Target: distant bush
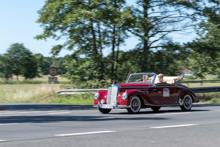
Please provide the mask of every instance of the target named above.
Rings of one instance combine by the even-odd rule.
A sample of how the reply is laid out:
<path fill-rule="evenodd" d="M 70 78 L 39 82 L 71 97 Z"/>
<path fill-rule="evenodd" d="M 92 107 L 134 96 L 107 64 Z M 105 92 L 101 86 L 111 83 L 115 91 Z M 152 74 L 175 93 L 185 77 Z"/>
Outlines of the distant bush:
<path fill-rule="evenodd" d="M 220 98 L 214 98 L 209 101 L 207 102 L 210 103 L 220 103 Z"/>
<path fill-rule="evenodd" d="M 220 92 L 213 92 L 211 93 L 201 93 L 203 94 L 200 93 L 196 94 L 199 100 L 204 101 L 209 101 L 213 99 L 213 98 L 217 98 L 220 99 Z"/>

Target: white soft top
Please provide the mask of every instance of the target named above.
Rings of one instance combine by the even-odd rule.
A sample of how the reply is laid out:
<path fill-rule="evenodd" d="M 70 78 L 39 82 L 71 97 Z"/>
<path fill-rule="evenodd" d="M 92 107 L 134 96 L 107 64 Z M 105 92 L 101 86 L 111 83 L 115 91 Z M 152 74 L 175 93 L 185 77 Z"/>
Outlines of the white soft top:
<path fill-rule="evenodd" d="M 183 78 L 183 76 L 164 76 L 163 79 L 166 83 L 167 81 L 167 84 L 173 84 L 178 82 L 182 80 Z M 158 77 L 158 75 L 155 80 L 155 84 L 159 82 Z"/>

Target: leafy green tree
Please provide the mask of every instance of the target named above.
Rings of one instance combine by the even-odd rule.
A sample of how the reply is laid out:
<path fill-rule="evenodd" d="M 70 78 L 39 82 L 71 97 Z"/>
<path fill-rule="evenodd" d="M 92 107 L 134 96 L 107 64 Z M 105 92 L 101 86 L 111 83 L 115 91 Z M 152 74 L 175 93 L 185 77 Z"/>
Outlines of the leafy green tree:
<path fill-rule="evenodd" d="M 142 72 L 139 65 L 137 61 L 138 58 L 140 57 L 138 51 L 134 49 L 135 50 L 126 51 L 128 52 L 120 51 L 118 54 L 117 52 L 118 56 L 118 62 L 116 63 L 118 68 L 116 70 L 117 74 L 115 79 L 117 83 L 125 82 L 126 79 L 129 73 L 131 73 Z M 108 68 L 110 68 L 109 66 Z"/>
<path fill-rule="evenodd" d="M 191 54 L 190 50 L 187 49 L 178 43 L 174 43 L 170 41 L 170 42 L 162 44 L 163 46 L 164 47 L 160 50 L 156 52 L 151 52 L 150 57 L 149 56 L 150 61 L 148 65 L 150 69 L 156 73 L 163 73 L 166 75 L 173 75 L 180 74 L 180 70 L 184 67 L 184 64 L 182 62 Z"/>
<path fill-rule="evenodd" d="M 64 64 L 66 60 L 69 56 L 64 56 L 66 57 L 52 58 L 52 63 L 51 67 L 56 67 L 58 70 L 58 74 L 62 75 L 66 74 L 67 70 Z"/>
<path fill-rule="evenodd" d="M 67 72 L 65 76 L 70 79 L 71 79 L 72 83 L 73 86 L 74 84 L 74 88 L 83 88 L 88 87 L 92 88 L 103 87 L 104 82 L 105 83 L 107 83 L 110 81 L 106 81 L 110 78 L 105 77 L 101 80 L 98 79 L 99 76 L 100 78 L 100 74 L 104 74 L 99 72 L 100 68 L 94 61 L 94 60 L 87 58 L 81 58 L 73 54 L 72 57 L 67 58 L 67 59 L 64 65 L 67 70 Z M 106 69 L 105 67 L 105 71 L 108 71 L 107 67 Z M 100 84 L 102 85 L 99 85 Z"/>
<path fill-rule="evenodd" d="M 11 45 L 7 51 L 7 53 L 3 55 L 6 57 L 7 57 L 11 64 L 12 72 L 13 74 L 17 76 L 17 81 L 18 79 L 18 75 L 22 75 L 26 78 L 24 79 L 30 78 L 34 78 L 37 74 L 37 61 L 36 59 L 30 51 L 26 48 L 25 48 L 23 44 L 15 43 Z"/>
<path fill-rule="evenodd" d="M 7 81 L 10 77 L 11 79 L 13 74 L 11 65 L 12 64 L 11 60 L 7 57 L 3 55 L 0 55 L 0 77 L 5 78 Z"/>
<path fill-rule="evenodd" d="M 190 55 L 187 59 L 187 61 L 186 65 L 188 65 L 188 68 L 192 70 L 195 74 L 197 76 L 203 79 L 206 74 L 214 74 L 219 76 L 220 79 L 220 41 L 219 43 L 220 37 L 220 7 L 220 2 L 218 1 L 211 1 L 215 4 L 214 6 L 213 4 L 211 8 L 205 8 L 204 12 L 203 12 L 207 19 L 203 20 L 198 26 L 196 29 L 197 33 L 199 37 L 192 41 L 187 43 L 185 46 L 186 46 L 186 48 L 190 49 L 192 53 Z"/>
<path fill-rule="evenodd" d="M 177 43 L 172 43 L 166 38 L 174 32 L 184 31 L 192 27 L 197 23 L 196 20 L 202 16 L 207 17 L 208 12 L 212 12 L 211 6 L 205 5 L 209 0 L 136 0 L 136 4 L 132 6 L 127 6 L 125 0 L 64 0 L 47 0 L 42 9 L 38 11 L 40 16 L 38 20 L 44 30 L 42 34 L 35 37 L 38 39 L 45 39 L 52 38 L 56 40 L 65 40 L 64 44 L 59 44 L 53 47 L 51 51 L 55 56 L 59 53 L 61 49 L 73 50 L 73 54 L 67 58 L 65 64 L 62 59 L 54 60 L 56 59 L 45 58 L 50 64 L 61 68 L 61 71 L 65 71 L 64 66 L 67 70 L 67 77 L 78 83 L 82 81 L 108 79 L 121 81 L 125 79 L 125 75 L 131 70 L 131 72 L 142 72 L 147 71 L 162 72 L 172 75 L 178 71 L 178 67 L 186 66 L 180 61 L 185 61 L 188 56 L 190 56 L 189 52 L 200 52 L 190 47 L 183 47 Z M 139 38 L 140 42 L 135 49 L 125 52 L 119 49 L 121 45 L 130 34 Z M 108 49 L 109 53 L 106 58 L 103 54 Z M 211 0 L 210 4 L 218 1 Z"/>
<path fill-rule="evenodd" d="M 50 64 L 48 60 L 47 62 L 47 59 L 41 54 L 36 54 L 33 56 L 37 59 L 38 73 L 43 75 L 47 75 L 48 73 L 48 69 L 50 68 Z"/>
<path fill-rule="evenodd" d="M 104 79 L 104 68 L 103 50 L 106 48 L 111 48 L 112 52 L 111 63 L 111 78 L 114 78 L 115 62 L 117 62 L 118 55 L 114 53 L 116 49 L 122 43 L 126 37 L 125 30 L 123 27 L 124 20 L 125 20 L 129 11 L 127 9 L 123 11 L 125 7 L 125 0 L 111 0 L 107 1 L 89 0 L 47 0 L 44 6 L 38 13 L 40 14 L 40 18 L 38 19 L 38 23 L 40 23 L 44 30 L 43 34 L 36 36 L 37 39 L 46 39 L 51 37 L 57 40 L 64 38 L 66 39 L 65 44 L 60 44 L 54 47 L 51 52 L 55 55 L 59 53 L 61 49 L 65 48 L 70 50 L 74 50 L 73 53 L 79 56 L 84 56 L 89 59 L 95 64 L 100 73 L 98 79 Z"/>
<path fill-rule="evenodd" d="M 156 50 L 160 50 L 164 47 L 163 44 L 167 41 L 163 40 L 170 34 L 174 32 L 181 32 L 191 28 L 195 25 L 192 20 L 196 20 L 197 17 L 201 15 L 202 8 L 202 4 L 201 0 L 159 0 L 161 1 L 155 0 L 136 0 L 136 5 L 132 6 L 132 13 L 133 17 L 129 21 L 132 23 L 127 23 L 127 30 L 131 33 L 136 36 L 140 38 L 140 43 L 137 47 L 141 53 L 139 62 L 142 71 L 146 71 L 151 70 L 148 65 L 150 61 L 149 59 L 151 52 Z"/>

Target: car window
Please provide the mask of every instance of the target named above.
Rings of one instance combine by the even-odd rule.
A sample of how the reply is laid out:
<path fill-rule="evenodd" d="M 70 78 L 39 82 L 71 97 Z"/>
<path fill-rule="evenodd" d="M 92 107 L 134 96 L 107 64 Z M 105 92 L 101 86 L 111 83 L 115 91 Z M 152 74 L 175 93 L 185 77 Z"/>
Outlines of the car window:
<path fill-rule="evenodd" d="M 142 73 L 144 74 L 131 74 L 129 77 L 128 81 L 126 82 L 131 83 L 152 83 L 154 79 L 154 74 L 148 74 Z"/>

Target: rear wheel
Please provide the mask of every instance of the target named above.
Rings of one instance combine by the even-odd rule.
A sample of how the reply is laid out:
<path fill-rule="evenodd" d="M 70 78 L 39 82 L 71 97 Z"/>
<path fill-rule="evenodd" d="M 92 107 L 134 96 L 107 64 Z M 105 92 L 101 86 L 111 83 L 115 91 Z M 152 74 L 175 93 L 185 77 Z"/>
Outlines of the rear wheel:
<path fill-rule="evenodd" d="M 158 112 L 161 107 L 154 106 L 150 108 L 155 112 Z"/>
<path fill-rule="evenodd" d="M 139 97 L 135 96 L 133 97 L 132 98 L 130 102 L 130 108 L 127 109 L 128 112 L 134 114 L 139 112 L 141 108 L 141 101 Z"/>
<path fill-rule="evenodd" d="M 180 106 L 183 111 L 190 111 L 192 107 L 193 103 L 192 98 L 190 95 L 185 95 L 183 99 L 183 104 L 184 105 Z"/>
<path fill-rule="evenodd" d="M 99 108 L 99 111 L 104 114 L 108 114 L 111 110 L 112 109 L 105 109 Z"/>

